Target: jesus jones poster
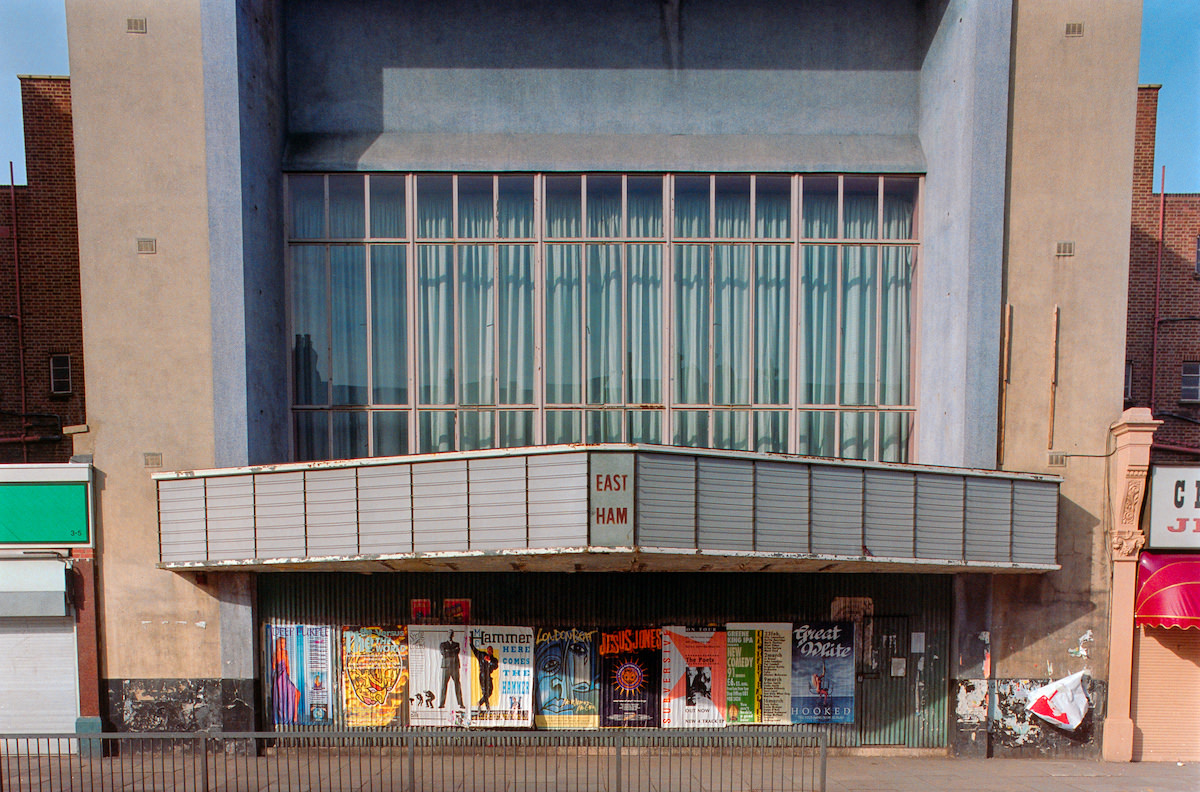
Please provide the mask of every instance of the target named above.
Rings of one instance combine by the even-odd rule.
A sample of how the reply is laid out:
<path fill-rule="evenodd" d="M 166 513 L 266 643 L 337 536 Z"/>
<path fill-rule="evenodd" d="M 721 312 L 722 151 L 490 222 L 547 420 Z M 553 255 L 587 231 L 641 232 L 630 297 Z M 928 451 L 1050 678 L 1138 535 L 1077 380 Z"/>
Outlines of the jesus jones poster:
<path fill-rule="evenodd" d="M 767 623 L 762 624 L 728 624 L 726 628 L 727 659 L 726 721 L 731 724 L 790 724 L 791 670 L 791 623 Z"/>
<path fill-rule="evenodd" d="M 352 728 L 380 728 L 404 725 L 404 715 L 408 692 L 407 640 L 404 626 L 387 626 L 383 627 L 343 627 L 342 632 L 342 679 L 345 726 Z"/>
<path fill-rule="evenodd" d="M 852 723 L 854 719 L 854 687 L 855 683 L 854 622 L 807 622 L 797 624 L 793 632 L 792 655 L 792 702 L 791 711 L 793 723 Z"/>
<path fill-rule="evenodd" d="M 460 626 L 410 626 L 408 630 L 410 680 L 409 725 L 416 727 L 425 726 L 467 726 L 470 688 L 469 659 L 465 629 Z"/>
<path fill-rule="evenodd" d="M 599 706 L 598 693 L 599 664 L 596 654 L 596 631 L 573 628 L 561 629 L 537 629 L 535 637 L 534 682 L 534 723 L 537 728 L 589 729 L 597 727 Z"/>
<path fill-rule="evenodd" d="M 627 629 L 600 633 L 598 649 L 600 660 L 600 726 L 605 727 L 656 727 L 659 722 L 661 651 L 661 630 L 657 628 Z"/>
<path fill-rule="evenodd" d="M 662 630 L 662 681 L 661 726 L 668 728 L 724 727 L 725 723 L 726 685 L 726 635 L 723 628 L 689 628 L 669 626 Z"/>
<path fill-rule="evenodd" d="M 532 628 L 501 626 L 472 626 L 468 628 L 468 648 L 471 654 L 471 678 L 470 725 L 484 727 L 529 727 L 532 721 L 533 665 L 534 645 Z"/>

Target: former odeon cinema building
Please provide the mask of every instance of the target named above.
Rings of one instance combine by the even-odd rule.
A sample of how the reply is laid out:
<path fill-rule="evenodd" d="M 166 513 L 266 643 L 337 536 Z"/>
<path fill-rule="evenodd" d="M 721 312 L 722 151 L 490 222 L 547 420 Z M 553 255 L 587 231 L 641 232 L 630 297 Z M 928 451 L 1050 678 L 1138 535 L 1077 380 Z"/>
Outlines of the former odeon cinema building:
<path fill-rule="evenodd" d="M 949 749 L 981 755 L 1098 753 L 1106 729 L 1112 424 L 1119 420 L 1138 4 L 1012 2 L 804 3 L 325 3 L 296 0 L 156 5 L 136 27 L 121 4 L 69 1 L 90 426 L 75 446 L 96 468 L 102 718 L 110 729 L 271 727 L 272 629 L 455 622 L 548 629 L 850 622 L 854 631 L 854 716 L 829 728 L 835 745 Z M 1022 690 L 1085 669 L 1094 710 L 1081 733 L 1031 723 Z M 333 694 L 329 728 L 344 726 L 341 698 Z M 1104 150 L 1103 162 L 1068 154 Z M 334 638 L 332 683 L 342 672 Z"/>

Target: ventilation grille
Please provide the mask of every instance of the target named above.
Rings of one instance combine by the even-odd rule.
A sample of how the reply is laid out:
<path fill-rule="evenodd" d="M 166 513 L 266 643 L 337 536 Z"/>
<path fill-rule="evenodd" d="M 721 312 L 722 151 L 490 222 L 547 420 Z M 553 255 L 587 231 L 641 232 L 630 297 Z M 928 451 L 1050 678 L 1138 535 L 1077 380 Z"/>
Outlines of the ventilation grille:
<path fill-rule="evenodd" d="M 137 238 L 137 252 L 140 254 L 156 254 L 156 238 Z"/>
<path fill-rule="evenodd" d="M 143 17 L 139 17 L 137 18 L 127 18 L 127 33 L 136 34 L 147 34 L 147 19 Z"/>
<path fill-rule="evenodd" d="M 1084 34 L 1084 23 L 1080 22 L 1067 22 L 1065 28 L 1065 36 L 1070 37 L 1082 37 Z"/>
<path fill-rule="evenodd" d="M 1047 461 L 1047 465 L 1050 467 L 1065 467 L 1067 464 L 1067 454 L 1062 452 L 1048 452 Z"/>
<path fill-rule="evenodd" d="M 143 452 L 144 467 L 149 468 L 161 468 L 163 463 L 161 452 Z"/>
<path fill-rule="evenodd" d="M 1072 241 L 1059 241 L 1056 246 L 1056 256 L 1063 257 L 1075 256 L 1075 243 Z"/>

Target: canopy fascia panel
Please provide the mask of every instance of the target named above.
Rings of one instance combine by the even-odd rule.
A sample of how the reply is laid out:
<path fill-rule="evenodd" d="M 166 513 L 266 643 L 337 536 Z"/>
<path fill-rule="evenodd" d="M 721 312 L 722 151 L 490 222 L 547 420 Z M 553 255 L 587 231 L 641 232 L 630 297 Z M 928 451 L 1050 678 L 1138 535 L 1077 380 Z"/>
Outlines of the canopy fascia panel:
<path fill-rule="evenodd" d="M 1135 604 L 1135 625 L 1162 628 L 1200 629 L 1200 555 L 1144 553 L 1139 560 L 1138 592 Z"/>

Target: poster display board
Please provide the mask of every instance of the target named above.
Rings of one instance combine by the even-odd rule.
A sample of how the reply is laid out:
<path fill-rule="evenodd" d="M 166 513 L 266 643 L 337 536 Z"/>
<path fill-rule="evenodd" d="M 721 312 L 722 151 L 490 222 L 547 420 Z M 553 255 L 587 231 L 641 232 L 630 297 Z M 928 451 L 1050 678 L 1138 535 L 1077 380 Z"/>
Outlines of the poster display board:
<path fill-rule="evenodd" d="M 533 687 L 533 629 L 525 627 L 505 626 L 471 626 L 467 632 L 467 646 L 470 652 L 470 680 L 469 722 L 471 726 L 488 727 L 529 727 L 532 721 Z"/>
<path fill-rule="evenodd" d="M 408 700 L 408 650 L 405 626 L 360 626 L 342 628 L 341 653 L 343 710 L 346 726 L 350 728 L 379 728 L 404 726 Z"/>
<path fill-rule="evenodd" d="M 270 712 L 275 725 L 322 725 L 330 721 L 330 626 L 268 625 L 267 634 L 270 668 Z"/>
<path fill-rule="evenodd" d="M 646 628 L 599 632 L 598 654 L 600 659 L 600 726 L 605 727 L 656 727 L 659 723 L 660 684 L 662 633 L 658 628 Z"/>
<path fill-rule="evenodd" d="M 469 721 L 470 668 L 465 629 L 459 626 L 420 626 L 410 625 L 408 631 L 408 654 L 410 677 L 409 725 L 415 727 L 438 726 L 467 726 Z"/>
<path fill-rule="evenodd" d="M 791 684 L 791 623 L 736 623 L 726 625 L 727 659 L 726 718 L 729 724 L 790 724 Z"/>
<path fill-rule="evenodd" d="M 855 634 L 854 623 L 849 621 L 833 622 L 809 622 L 797 625 L 793 631 L 792 654 L 792 682 L 791 715 L 793 723 L 850 723 L 854 722 L 855 659 L 854 646 Z"/>
<path fill-rule="evenodd" d="M 540 629 L 536 631 L 534 651 L 534 725 L 538 728 L 590 729 L 599 726 L 599 677 L 600 667 L 597 655 L 597 630 L 571 629 Z"/>
<path fill-rule="evenodd" d="M 725 628 L 688 628 L 677 626 L 669 626 L 662 629 L 662 674 L 661 725 L 665 728 L 686 728 L 723 727 L 725 723 L 727 649 Z"/>

